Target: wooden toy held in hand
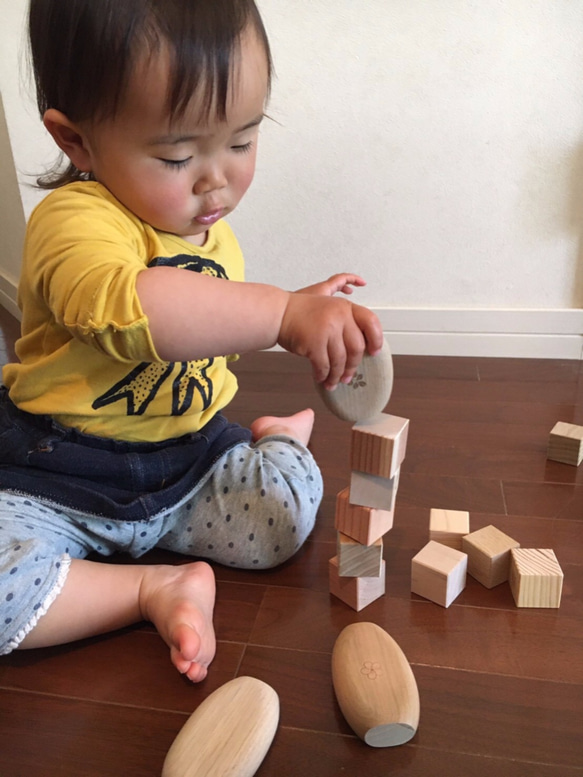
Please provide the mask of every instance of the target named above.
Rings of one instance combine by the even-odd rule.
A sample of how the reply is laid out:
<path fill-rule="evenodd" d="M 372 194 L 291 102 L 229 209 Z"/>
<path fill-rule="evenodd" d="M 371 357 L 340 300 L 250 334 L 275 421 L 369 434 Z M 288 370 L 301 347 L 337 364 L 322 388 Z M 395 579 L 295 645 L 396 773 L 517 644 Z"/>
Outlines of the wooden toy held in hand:
<path fill-rule="evenodd" d="M 393 366 L 391 353 L 386 339 L 381 350 L 375 357 L 365 354 L 352 381 L 348 384 L 340 384 L 332 391 L 325 389 L 322 384 L 316 383 L 317 390 L 328 409 L 340 419 L 354 423 L 366 420 L 379 413 L 384 409 L 388 402 L 391 394 L 393 383 Z"/>
<path fill-rule="evenodd" d="M 419 695 L 415 678 L 408 661 L 398 644 L 381 628 L 373 622 L 353 623 L 342 630 L 335 643 L 332 656 L 332 677 L 337 700 L 344 716 L 355 733 L 371 747 L 386 747 L 404 744 L 414 736 L 418 726 L 420 711 Z"/>
<path fill-rule="evenodd" d="M 267 684 L 257 679 L 243 676 L 227 682 L 203 701 L 187 721 L 177 736 L 169 750 L 163 765 L 162 777 L 251 777 L 256 773 L 270 746 L 276 731 L 279 719 L 279 700 L 275 691 Z"/>

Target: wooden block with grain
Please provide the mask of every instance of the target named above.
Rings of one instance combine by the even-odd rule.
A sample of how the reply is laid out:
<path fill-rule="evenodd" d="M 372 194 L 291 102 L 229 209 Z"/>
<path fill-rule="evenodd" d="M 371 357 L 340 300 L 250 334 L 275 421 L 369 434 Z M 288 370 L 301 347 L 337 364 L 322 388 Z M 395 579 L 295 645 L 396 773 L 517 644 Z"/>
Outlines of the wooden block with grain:
<path fill-rule="evenodd" d="M 433 508 L 430 512 L 429 539 L 459 550 L 462 550 L 462 539 L 470 530 L 470 522 L 469 513 L 465 511 L 448 510 Z"/>
<path fill-rule="evenodd" d="M 520 543 L 510 537 L 492 525 L 490 525 L 468 534 L 462 540 L 462 551 L 468 555 L 468 573 L 488 589 L 492 588 L 508 580 L 510 564 L 510 549 L 520 547 Z"/>
<path fill-rule="evenodd" d="M 370 545 L 364 545 L 345 534 L 338 532 L 337 539 L 337 553 L 339 576 L 344 577 L 380 577 L 383 555 L 383 546 L 382 537 Z"/>
<path fill-rule="evenodd" d="M 384 560 L 382 561 L 380 577 L 343 577 L 339 576 L 338 557 L 329 560 L 329 573 L 330 593 L 334 595 L 356 611 L 360 611 L 377 599 L 385 594 L 385 585 L 386 565 Z"/>
<path fill-rule="evenodd" d="M 349 501 L 349 487 L 338 493 L 336 500 L 335 523 L 335 529 L 365 545 L 372 544 L 393 528 L 394 510 L 384 510 L 358 505 L 352 505 Z"/>
<path fill-rule="evenodd" d="M 228 775 L 235 777 L 253 777 L 264 758 L 276 733 L 279 719 L 279 700 L 276 692 L 267 684 L 255 678 L 242 676 L 228 682 L 215 691 L 200 704 L 181 729 L 169 750 L 163 764 L 162 777 L 221 777 Z"/>
<path fill-rule="evenodd" d="M 548 442 L 547 455 L 548 459 L 576 466 L 580 464 L 583 459 L 583 427 L 576 425 L 563 422 L 557 422 L 551 431 Z"/>
<path fill-rule="evenodd" d="M 552 549 L 536 549 L 512 548 L 511 553 L 509 579 L 510 587 L 517 607 L 552 608 L 558 608 L 560 604 L 563 582 L 563 572 Z"/>
<path fill-rule="evenodd" d="M 466 584 L 467 564 L 467 554 L 434 541 L 429 541 L 425 547 L 412 559 L 411 568 L 411 591 L 440 605 L 447 608 L 461 593 L 464 589 Z"/>
<path fill-rule="evenodd" d="M 332 655 L 332 673 L 333 685 L 339 705 L 346 720 L 357 735 L 372 747 L 396 746 L 409 741 L 415 734 L 419 723 L 420 709 L 419 692 L 410 664 L 400 647 L 390 635 L 374 623 L 363 622 L 350 624 L 343 629 L 335 643 Z"/>
<path fill-rule="evenodd" d="M 351 445 L 351 469 L 384 478 L 393 478 L 398 471 L 405 457 L 409 425 L 409 420 L 384 413 L 380 413 L 366 421 L 355 424 L 352 428 Z"/>
<path fill-rule="evenodd" d="M 363 506 L 388 511 L 394 510 L 400 472 L 400 469 L 393 478 L 386 478 L 352 470 L 349 491 L 349 502 L 353 505 Z"/>

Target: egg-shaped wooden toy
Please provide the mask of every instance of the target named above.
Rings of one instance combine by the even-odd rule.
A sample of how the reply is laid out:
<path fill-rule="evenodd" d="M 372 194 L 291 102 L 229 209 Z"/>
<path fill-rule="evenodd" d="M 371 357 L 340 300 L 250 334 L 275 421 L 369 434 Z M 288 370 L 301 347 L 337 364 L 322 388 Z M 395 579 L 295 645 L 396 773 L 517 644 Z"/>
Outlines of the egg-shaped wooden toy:
<path fill-rule="evenodd" d="M 328 390 L 320 383 L 316 383 L 316 388 L 324 403 L 332 413 L 343 420 L 353 423 L 364 421 L 380 413 L 386 406 L 391 395 L 393 384 L 393 363 L 390 349 L 386 339 L 381 350 L 375 357 L 365 354 L 350 384 L 339 383 L 333 391 Z"/>
<path fill-rule="evenodd" d="M 374 623 L 363 622 L 349 625 L 339 635 L 334 646 L 332 657 L 332 677 L 337 700 L 345 719 L 357 735 L 372 747 L 388 747 L 404 744 L 415 735 L 419 723 L 420 705 L 418 689 L 410 664 L 399 646 L 389 634 Z"/>
<path fill-rule="evenodd" d="M 279 719 L 279 700 L 276 692 L 267 684 L 255 678 L 243 676 L 230 681 L 216 690 L 199 705 L 178 734 L 168 752 L 163 765 L 162 777 L 251 777 L 256 773 L 270 746 L 276 731 Z"/>

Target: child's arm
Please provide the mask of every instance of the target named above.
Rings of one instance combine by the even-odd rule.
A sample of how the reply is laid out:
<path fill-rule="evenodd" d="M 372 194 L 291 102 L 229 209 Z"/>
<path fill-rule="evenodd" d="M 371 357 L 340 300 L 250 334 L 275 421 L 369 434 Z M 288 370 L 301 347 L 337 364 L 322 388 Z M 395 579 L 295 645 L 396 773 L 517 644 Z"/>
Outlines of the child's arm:
<path fill-rule="evenodd" d="M 179 361 L 268 348 L 278 343 L 287 350 L 311 360 L 315 379 L 332 389 L 339 381 L 350 381 L 366 349 L 373 355 L 382 347 L 382 330 L 377 317 L 368 309 L 329 295 L 335 292 L 288 292 L 267 284 L 239 283 L 167 267 L 148 268 L 137 276 L 136 289 L 143 311 L 148 318 L 151 335 L 158 354 L 164 360 Z M 345 280 L 337 290 L 345 287 L 351 281 Z M 356 276 L 333 276 L 337 278 L 356 278 Z"/>

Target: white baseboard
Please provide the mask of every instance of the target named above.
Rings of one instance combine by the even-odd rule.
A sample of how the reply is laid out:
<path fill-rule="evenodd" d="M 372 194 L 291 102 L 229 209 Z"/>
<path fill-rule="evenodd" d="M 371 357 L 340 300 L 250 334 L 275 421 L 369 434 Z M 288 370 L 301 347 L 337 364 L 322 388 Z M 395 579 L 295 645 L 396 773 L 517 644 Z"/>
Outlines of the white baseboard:
<path fill-rule="evenodd" d="M 17 281 L 6 274 L 0 271 L 0 305 L 6 309 L 19 320 L 21 319 L 21 313 L 16 302 L 17 298 Z"/>
<path fill-rule="evenodd" d="M 402 309 L 376 308 L 376 312 L 380 319 L 387 339 L 394 354 L 423 355 L 577 359 L 583 358 L 583 309 L 520 310 L 502 309 Z"/>

